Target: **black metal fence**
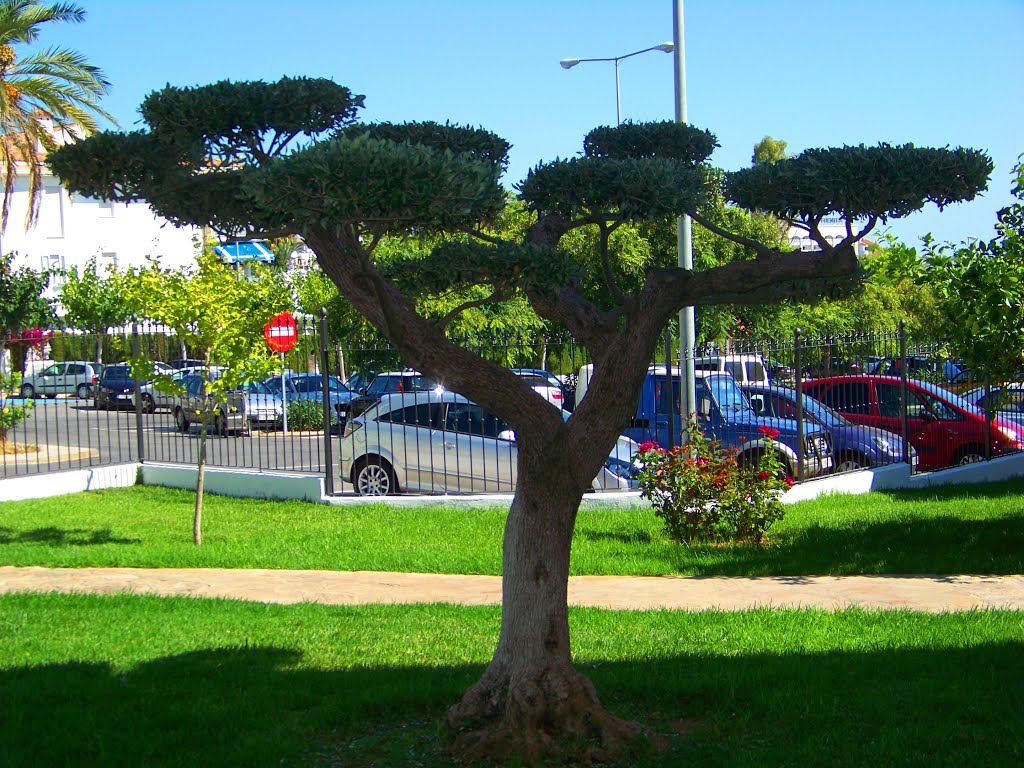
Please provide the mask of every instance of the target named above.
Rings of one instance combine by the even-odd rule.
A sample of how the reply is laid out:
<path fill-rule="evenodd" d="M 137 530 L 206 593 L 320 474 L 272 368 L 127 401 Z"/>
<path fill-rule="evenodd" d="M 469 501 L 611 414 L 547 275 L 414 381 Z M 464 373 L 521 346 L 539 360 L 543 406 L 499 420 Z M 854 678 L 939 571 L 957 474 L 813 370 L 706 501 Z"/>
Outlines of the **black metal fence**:
<path fill-rule="evenodd" d="M 937 343 L 908 340 L 903 332 L 736 342 L 692 350 L 696 369 L 732 372 L 762 417 L 795 418 L 802 435 L 830 429 L 834 470 L 844 471 L 891 461 L 911 461 L 917 470 L 933 470 L 1020 450 L 1023 415 L 1014 412 L 1021 399 L 995 400 L 996 387 L 985 387 L 954 361 L 943 357 Z M 49 362 L 31 363 L 21 392 L 10 393 L 3 407 L 34 406 L 27 419 L 10 430 L 0 462 L 0 476 L 7 477 L 139 461 L 195 465 L 200 434 L 195 424 L 182 425 L 175 399 L 137 381 L 113 403 L 99 398 L 103 365 L 113 367 L 135 356 L 181 368 L 203 356 L 163 328 L 139 325 L 99 336 L 69 330 L 54 332 L 45 350 Z M 301 317 L 297 344 L 282 357 L 289 384 L 268 380 L 269 394 L 256 384 L 250 416 L 262 407 L 264 415 L 245 429 L 214 435 L 206 442 L 209 466 L 324 475 L 334 492 L 352 492 L 352 466 L 359 459 L 338 421 L 351 412 L 341 381 L 371 390 L 355 400 L 363 409 L 373 401 L 375 375 L 406 371 L 402 357 L 385 342 L 356 339 L 323 344 L 326 321 Z M 515 461 L 507 455 L 511 444 L 498 421 L 465 409 L 446 408 L 443 412 L 409 414 L 425 420 L 425 427 L 459 442 L 459 450 L 436 450 L 417 443 L 418 465 L 426 450 L 432 468 L 429 482 L 411 483 L 404 471 L 398 485 L 440 493 L 473 490 L 511 490 L 505 465 Z M 575 402 L 577 375 L 590 360 L 588 352 L 568 336 L 510 335 L 466 337 L 457 341 L 485 358 L 535 377 L 537 391 L 570 412 Z M 791 394 L 798 389 L 833 408 L 799 410 L 759 388 L 769 384 Z M 831 418 L 860 425 L 843 437 L 823 423 Z M 542 382 L 544 372 L 554 374 L 555 382 Z M 460 449 L 471 443 L 476 447 L 468 454 Z M 803 452 L 807 443 L 800 441 L 795 450 Z"/>

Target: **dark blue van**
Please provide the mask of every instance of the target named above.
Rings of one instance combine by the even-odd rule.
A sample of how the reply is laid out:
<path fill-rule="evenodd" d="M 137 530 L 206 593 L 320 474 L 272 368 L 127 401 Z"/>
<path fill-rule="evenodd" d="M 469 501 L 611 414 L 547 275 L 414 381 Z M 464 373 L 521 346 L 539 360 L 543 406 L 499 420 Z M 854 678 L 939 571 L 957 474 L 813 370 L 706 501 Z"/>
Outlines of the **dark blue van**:
<path fill-rule="evenodd" d="M 765 447 L 765 439 L 758 431 L 758 427 L 769 426 L 779 431 L 774 446 L 788 474 L 796 478 L 798 462 L 797 424 L 795 420 L 763 417 L 757 414 L 733 377 L 729 373 L 696 371 L 695 390 L 698 418 L 706 435 L 737 451 L 738 461 L 753 460 Z M 681 444 L 683 421 L 680 415 L 682 377 L 680 368 L 673 369 L 672 376 L 668 377 L 665 365 L 651 366 L 644 381 L 635 416 L 623 434 L 637 442 L 654 441 L 665 447 Z M 803 477 L 810 478 L 829 471 L 833 464 L 830 437 L 827 431 L 812 423 L 806 423 L 805 428 L 803 455 Z M 578 399 L 584 397 L 593 366 L 584 366 L 579 376 Z M 672 425 L 670 442 L 670 420 Z"/>

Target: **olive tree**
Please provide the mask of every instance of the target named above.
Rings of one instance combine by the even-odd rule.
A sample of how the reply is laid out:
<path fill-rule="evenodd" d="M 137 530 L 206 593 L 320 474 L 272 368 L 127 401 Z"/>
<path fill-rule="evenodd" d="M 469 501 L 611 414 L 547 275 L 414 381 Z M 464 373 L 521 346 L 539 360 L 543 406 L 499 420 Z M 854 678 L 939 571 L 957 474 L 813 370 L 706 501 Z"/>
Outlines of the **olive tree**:
<path fill-rule="evenodd" d="M 364 98 L 325 80 L 285 79 L 273 84 L 224 82 L 197 88 L 166 88 L 147 97 L 140 109 L 149 130 L 102 134 L 62 149 L 51 157 L 51 166 L 69 187 L 82 194 L 117 200 L 144 199 L 165 218 L 233 234 L 300 234 L 340 293 L 416 367 L 495 413 L 514 427 L 518 446 L 518 482 L 504 531 L 502 621 L 497 647 L 482 677 L 446 715 L 452 750 L 463 757 L 514 755 L 529 763 L 568 749 L 578 759 L 597 761 L 614 755 L 643 728 L 603 709 L 592 683 L 571 665 L 567 601 L 570 547 L 581 500 L 633 413 L 652 353 L 665 325 L 684 306 L 766 302 L 847 290 L 857 266 L 854 244 L 879 221 L 910 213 L 931 201 L 941 206 L 975 196 L 986 185 L 992 162 L 978 150 L 881 146 L 815 150 L 793 158 L 728 174 L 725 185 L 733 203 L 805 223 L 820 252 L 789 252 L 738 237 L 757 256 L 699 272 L 651 266 L 637 286 L 622 283 L 609 247 L 610 236 L 622 225 L 690 213 L 696 222 L 735 242 L 738 236 L 696 213 L 705 196 L 706 163 L 717 143 L 711 132 L 673 122 L 597 128 L 585 138 L 582 157 L 539 164 L 517 188 L 533 218 L 516 241 L 488 234 L 486 226 L 506 204 L 501 181 L 509 144 L 487 130 L 431 123 L 361 124 L 355 118 Z M 465 301 L 465 308 L 522 294 L 541 317 L 565 327 L 589 350 L 595 365 L 588 392 L 568 421 L 517 375 L 453 343 L 445 332 L 458 307 L 435 319 L 417 313 L 416 293 L 486 285 L 487 297 Z M 472 239 L 444 242 L 422 258 L 379 266 L 374 254 L 383 237 L 412 231 L 463 232 Z M 594 260 L 606 289 L 600 302 L 582 291 L 583 269 L 560 245 L 563 236 L 582 227 L 596 232 Z M 839 214 L 852 223 L 840 243 L 828 243 L 817 228 L 825 216 Z"/>

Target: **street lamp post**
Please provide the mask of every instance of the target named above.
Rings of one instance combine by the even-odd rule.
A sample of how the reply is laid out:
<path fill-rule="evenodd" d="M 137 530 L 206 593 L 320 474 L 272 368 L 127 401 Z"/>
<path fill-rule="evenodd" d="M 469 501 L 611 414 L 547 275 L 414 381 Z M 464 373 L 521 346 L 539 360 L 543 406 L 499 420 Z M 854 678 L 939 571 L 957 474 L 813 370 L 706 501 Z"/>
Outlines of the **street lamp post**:
<path fill-rule="evenodd" d="M 680 336 L 680 364 L 682 369 L 681 416 L 687 420 L 696 410 L 696 395 L 694 351 L 696 345 L 695 330 L 695 310 L 693 306 L 687 306 L 680 310 L 679 316 Z M 687 124 L 685 56 L 683 0 L 673 0 L 673 17 L 674 23 L 676 122 Z M 690 216 L 685 214 L 679 218 L 677 226 L 678 266 L 693 272 L 692 225 Z"/>
<path fill-rule="evenodd" d="M 560 66 L 564 69 L 570 69 L 580 63 L 587 62 L 613 62 L 615 71 L 616 116 L 617 124 L 621 124 L 620 91 L 619 82 L 619 61 L 644 53 L 652 51 L 672 52 L 675 46 L 673 42 L 666 42 L 661 44 L 616 57 L 598 58 L 572 58 L 560 60 Z"/>

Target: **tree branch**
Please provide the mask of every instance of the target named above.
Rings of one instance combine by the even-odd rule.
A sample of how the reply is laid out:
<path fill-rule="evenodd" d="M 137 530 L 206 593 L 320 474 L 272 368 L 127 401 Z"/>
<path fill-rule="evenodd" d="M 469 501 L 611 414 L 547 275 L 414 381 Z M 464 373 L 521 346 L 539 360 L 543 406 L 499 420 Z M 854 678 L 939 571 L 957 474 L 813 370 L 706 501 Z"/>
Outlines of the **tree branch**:
<path fill-rule="evenodd" d="M 615 278 L 610 259 L 609 250 L 609 237 L 620 224 L 615 224 L 609 227 L 602 222 L 599 226 L 600 234 L 600 250 L 602 271 L 606 285 L 613 296 L 620 305 L 627 308 L 633 305 L 633 300 L 622 292 Z"/>
<path fill-rule="evenodd" d="M 511 295 L 497 287 L 489 296 L 475 300 L 467 301 L 457 306 L 444 315 L 437 323 L 438 327 L 443 331 L 460 314 L 464 311 L 473 308 L 483 306 L 492 302 L 499 302 L 507 300 Z"/>
<path fill-rule="evenodd" d="M 766 246 L 753 240 L 731 232 L 722 228 L 695 212 L 689 214 L 694 221 L 715 234 L 736 243 L 752 249 L 756 252 L 758 259 L 769 257 L 774 251 Z"/>

